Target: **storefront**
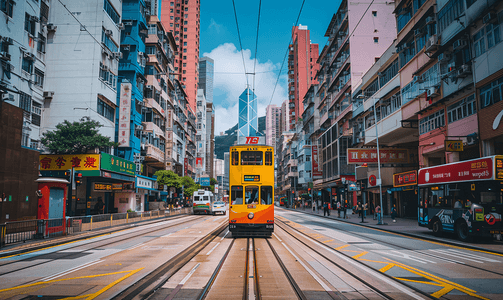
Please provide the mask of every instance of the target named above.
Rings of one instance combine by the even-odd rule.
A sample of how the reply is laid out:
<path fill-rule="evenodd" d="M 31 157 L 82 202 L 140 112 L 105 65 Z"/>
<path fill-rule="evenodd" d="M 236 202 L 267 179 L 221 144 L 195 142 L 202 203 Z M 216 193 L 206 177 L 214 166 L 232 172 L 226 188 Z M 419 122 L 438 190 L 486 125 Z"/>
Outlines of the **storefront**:
<path fill-rule="evenodd" d="M 417 217 L 417 170 L 412 170 L 410 171 L 393 174 L 393 186 L 390 190 L 394 195 L 395 203 L 391 203 L 396 205 L 397 212 L 400 217 L 415 218 Z"/>
<path fill-rule="evenodd" d="M 158 185 L 156 179 L 140 175 L 136 175 L 136 186 L 137 190 L 136 194 L 135 211 L 140 211 L 160 209 L 159 204 L 152 204 L 158 202 L 164 202 L 161 206 L 166 207 L 166 202 L 161 200 L 161 191 L 159 191 L 157 187 Z"/>

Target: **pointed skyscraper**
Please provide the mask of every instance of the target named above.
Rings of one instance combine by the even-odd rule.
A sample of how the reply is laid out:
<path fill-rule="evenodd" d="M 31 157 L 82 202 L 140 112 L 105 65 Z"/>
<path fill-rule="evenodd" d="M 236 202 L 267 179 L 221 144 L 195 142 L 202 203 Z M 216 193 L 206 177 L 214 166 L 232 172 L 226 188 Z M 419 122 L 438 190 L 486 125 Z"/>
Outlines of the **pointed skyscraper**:
<path fill-rule="evenodd" d="M 245 137 L 248 136 L 257 136 L 258 128 L 257 105 L 257 98 L 253 91 L 247 87 L 244 91 L 239 98 L 239 112 L 238 135 L 238 141 L 241 136 Z"/>

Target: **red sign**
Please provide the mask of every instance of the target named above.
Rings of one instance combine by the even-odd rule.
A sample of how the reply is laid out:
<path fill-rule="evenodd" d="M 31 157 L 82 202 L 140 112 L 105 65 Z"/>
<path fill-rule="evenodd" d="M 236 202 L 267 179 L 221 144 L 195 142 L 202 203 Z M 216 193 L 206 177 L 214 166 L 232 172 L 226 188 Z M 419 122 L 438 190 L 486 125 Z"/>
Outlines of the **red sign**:
<path fill-rule="evenodd" d="M 432 167 L 420 169 L 418 173 L 418 184 L 431 184 L 446 183 L 466 181 L 473 181 L 493 179 L 494 175 L 493 168 L 493 157 L 489 157 L 487 158 L 483 158 L 460 162 L 453 163 Z"/>
<path fill-rule="evenodd" d="M 313 145 L 311 146 L 312 152 L 311 160 L 312 162 L 312 174 L 313 178 L 318 177 L 318 178 L 323 176 L 322 170 L 320 170 L 318 150 L 318 146 L 317 145 Z"/>
<path fill-rule="evenodd" d="M 396 187 L 408 186 L 417 184 L 417 172 L 418 171 L 415 170 L 406 172 L 400 173 L 398 173 L 393 175 L 393 186 Z"/>
<path fill-rule="evenodd" d="M 369 179 L 369 186 L 375 186 L 376 184 L 376 176 L 374 175 L 370 175 L 368 181 Z"/>
<path fill-rule="evenodd" d="M 374 163 L 378 163 L 377 153 L 377 149 L 347 148 L 348 165 L 349 164 Z M 380 163 L 409 163 L 409 155 L 407 149 L 379 149 L 380 159 Z"/>
<path fill-rule="evenodd" d="M 198 169 L 202 169 L 203 166 L 202 159 L 201 157 L 197 157 L 196 160 L 196 168 Z"/>
<path fill-rule="evenodd" d="M 188 158 L 184 158 L 184 176 L 187 176 L 188 170 Z"/>
<path fill-rule="evenodd" d="M 333 196 L 337 196 L 337 189 L 334 187 L 332 187 L 331 190 L 331 195 Z"/>
<path fill-rule="evenodd" d="M 259 140 L 259 138 L 257 137 L 246 137 L 246 142 L 244 143 L 249 144 L 258 144 Z"/>

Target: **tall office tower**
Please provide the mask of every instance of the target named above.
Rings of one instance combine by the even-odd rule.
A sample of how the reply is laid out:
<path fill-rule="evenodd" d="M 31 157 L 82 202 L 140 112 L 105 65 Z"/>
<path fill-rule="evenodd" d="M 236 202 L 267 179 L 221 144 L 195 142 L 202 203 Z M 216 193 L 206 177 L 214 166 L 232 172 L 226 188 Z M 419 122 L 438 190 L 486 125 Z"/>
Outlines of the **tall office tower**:
<path fill-rule="evenodd" d="M 214 137 L 215 111 L 214 106 L 212 102 L 206 102 L 206 157 L 205 155 L 206 162 L 205 166 L 206 174 L 213 178 L 214 178 L 214 168 L 213 164 L 214 150 Z"/>
<path fill-rule="evenodd" d="M 197 108 L 196 113 L 197 117 L 197 121 L 196 148 L 196 157 L 202 159 L 202 170 L 198 170 L 201 175 L 204 171 L 205 173 L 207 146 L 207 131 L 206 127 L 207 123 L 206 116 L 206 100 L 202 89 L 198 89 L 197 102 Z"/>
<path fill-rule="evenodd" d="M 8 0 L 10 1 L 1 1 L 0 12 L 2 16 L 0 30 L 0 100 L 19 107 L 23 109 L 23 126 L 21 136 L 21 146 L 37 149 L 40 148 L 40 129 L 42 117 L 42 108 L 45 101 L 50 101 L 53 95 L 53 90 L 48 89 L 44 79 L 46 75 L 46 41 L 47 35 L 52 36 L 56 27 L 48 23 L 49 15 L 49 7 L 46 1 L 37 1 L 33 2 Z M 55 15 L 51 7 L 51 16 Z"/>
<path fill-rule="evenodd" d="M 238 107 L 239 111 L 238 114 L 239 118 L 238 125 L 238 142 L 240 137 L 253 136 L 257 136 L 258 128 L 257 105 L 257 98 L 253 91 L 247 87 L 244 91 L 239 98 L 239 102 Z"/>
<path fill-rule="evenodd" d="M 189 104 L 193 111 L 196 111 L 196 103 L 198 84 L 199 45 L 200 29 L 200 0 L 163 0 L 161 7 L 161 21 L 166 30 L 172 32 L 178 47 L 178 51 L 175 55 L 175 70 L 185 90 L 189 100 Z"/>
<path fill-rule="evenodd" d="M 48 25 L 52 25 L 47 37 L 46 58 L 47 73 L 45 77 L 45 89 L 54 93 L 51 100 L 44 103 L 44 117 L 42 121 L 42 131 L 53 130 L 57 124 L 67 120 L 71 122 L 79 120 L 83 117 L 98 121 L 104 126 L 99 129 L 102 135 L 115 139 L 116 125 L 115 126 L 117 103 L 117 80 L 120 50 L 119 49 L 121 33 L 119 29 L 123 2 L 118 0 L 91 0 L 87 1 L 66 1 L 64 5 L 56 0 L 52 2 Z M 131 82 L 133 88 L 138 90 L 137 86 L 138 82 Z"/>
<path fill-rule="evenodd" d="M 290 117 L 288 109 L 288 100 L 284 100 L 281 106 L 280 119 L 279 135 L 281 136 L 282 133 L 286 131 L 290 131 L 290 125 L 289 127 L 290 121 Z"/>
<path fill-rule="evenodd" d="M 266 108 L 266 144 L 273 146 L 276 151 L 276 142 L 279 141 L 280 127 L 279 129 L 280 120 L 281 108 L 274 105 L 268 105 Z"/>
<path fill-rule="evenodd" d="M 289 109 L 290 121 L 289 126 L 290 130 L 294 130 L 296 122 L 301 116 L 303 112 L 303 101 L 305 94 L 312 83 L 316 83 L 314 80 L 316 73 L 319 68 L 317 61 L 319 54 L 318 44 L 310 44 L 310 33 L 307 26 L 300 25 L 292 28 L 292 43 L 290 47 L 288 62 L 288 70 L 289 83 L 288 87 L 289 97 Z"/>
<path fill-rule="evenodd" d="M 213 102 L 213 89 L 214 67 L 214 60 L 208 57 L 204 57 L 199 60 L 199 89 L 203 89 L 205 98 L 206 98 L 207 102 Z"/>

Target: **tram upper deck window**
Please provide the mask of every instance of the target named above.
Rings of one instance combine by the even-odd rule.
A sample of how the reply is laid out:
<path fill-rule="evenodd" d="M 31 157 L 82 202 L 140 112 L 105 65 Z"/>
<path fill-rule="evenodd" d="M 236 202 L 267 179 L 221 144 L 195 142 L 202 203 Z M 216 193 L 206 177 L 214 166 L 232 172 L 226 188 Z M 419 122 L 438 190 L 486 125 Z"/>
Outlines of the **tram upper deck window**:
<path fill-rule="evenodd" d="M 269 166 L 273 164 L 272 161 L 273 163 L 273 155 L 272 151 L 266 151 L 265 154 L 265 165 L 268 165 Z"/>
<path fill-rule="evenodd" d="M 262 165 L 263 163 L 263 152 L 261 151 L 242 151 L 241 154 L 241 165 Z"/>
<path fill-rule="evenodd" d="M 261 204 L 264 205 L 271 205 L 272 203 L 273 193 L 272 186 L 261 186 Z"/>
<path fill-rule="evenodd" d="M 231 189 L 231 205 L 239 205 L 243 204 L 243 187 L 241 186 L 232 186 Z"/>
<path fill-rule="evenodd" d="M 194 201 L 199 201 L 199 196 L 194 196 Z"/>
<path fill-rule="evenodd" d="M 237 151 L 233 151 L 232 154 L 232 165 L 239 165 L 239 152 Z"/>
<path fill-rule="evenodd" d="M 259 190 L 258 186 L 246 186 L 245 189 L 245 203 L 248 204 L 258 204 L 259 195 L 258 194 L 258 190 Z"/>

